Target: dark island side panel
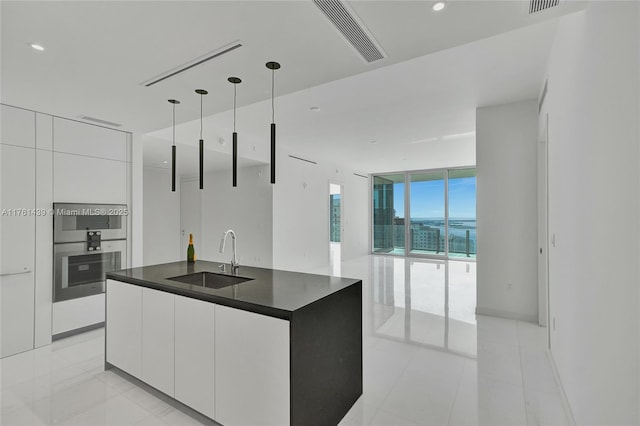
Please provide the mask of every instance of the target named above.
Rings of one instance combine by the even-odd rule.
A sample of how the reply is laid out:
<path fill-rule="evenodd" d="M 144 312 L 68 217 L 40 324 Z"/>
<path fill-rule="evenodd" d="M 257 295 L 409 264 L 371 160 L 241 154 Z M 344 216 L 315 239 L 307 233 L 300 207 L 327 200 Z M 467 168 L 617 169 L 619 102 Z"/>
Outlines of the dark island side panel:
<path fill-rule="evenodd" d="M 334 425 L 338 423 L 361 395 L 363 388 L 362 357 L 362 281 L 294 312 L 291 319 L 291 425 Z"/>

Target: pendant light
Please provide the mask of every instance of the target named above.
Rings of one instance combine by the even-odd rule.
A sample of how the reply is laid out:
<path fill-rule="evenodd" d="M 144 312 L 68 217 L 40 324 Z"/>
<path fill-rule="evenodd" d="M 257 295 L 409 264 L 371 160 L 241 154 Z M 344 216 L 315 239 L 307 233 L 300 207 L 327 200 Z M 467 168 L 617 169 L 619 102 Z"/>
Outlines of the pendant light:
<path fill-rule="evenodd" d="M 237 143 L 236 120 L 236 114 L 237 84 L 241 83 L 241 79 L 237 77 L 229 77 L 228 81 L 234 85 L 233 117 L 232 152 L 233 157 L 232 162 L 232 183 L 233 187 L 237 187 Z"/>
<path fill-rule="evenodd" d="M 175 133 L 175 106 L 181 102 L 172 98 L 168 100 L 173 106 L 173 133 L 172 156 L 172 192 L 175 192 L 176 182 L 176 156 Z"/>
<path fill-rule="evenodd" d="M 204 185 L 204 151 L 203 128 L 203 96 L 208 94 L 207 90 L 200 89 L 195 90 L 195 92 L 200 95 L 201 103 L 200 129 L 199 152 L 199 189 L 202 190 Z"/>
<path fill-rule="evenodd" d="M 271 144 L 271 183 L 275 185 L 276 179 L 276 171 L 275 167 L 276 161 L 276 130 L 275 117 L 274 98 L 274 94 L 275 70 L 279 69 L 282 66 L 277 62 L 270 61 L 266 63 L 266 67 L 272 71 L 271 97 L 272 113 L 272 121 L 270 126 Z"/>

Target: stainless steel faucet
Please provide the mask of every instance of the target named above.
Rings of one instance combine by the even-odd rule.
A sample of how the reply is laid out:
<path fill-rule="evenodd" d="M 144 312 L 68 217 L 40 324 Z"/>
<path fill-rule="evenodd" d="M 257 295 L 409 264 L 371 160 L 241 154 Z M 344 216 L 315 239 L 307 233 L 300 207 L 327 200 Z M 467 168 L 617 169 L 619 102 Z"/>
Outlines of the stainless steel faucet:
<path fill-rule="evenodd" d="M 225 231 L 223 235 L 221 240 L 219 252 L 222 253 L 224 252 L 227 235 L 231 234 L 232 240 L 232 248 L 233 250 L 231 262 L 230 262 L 232 270 L 236 270 L 239 266 L 236 255 L 236 236 L 234 230 L 228 229 L 230 230 Z"/>

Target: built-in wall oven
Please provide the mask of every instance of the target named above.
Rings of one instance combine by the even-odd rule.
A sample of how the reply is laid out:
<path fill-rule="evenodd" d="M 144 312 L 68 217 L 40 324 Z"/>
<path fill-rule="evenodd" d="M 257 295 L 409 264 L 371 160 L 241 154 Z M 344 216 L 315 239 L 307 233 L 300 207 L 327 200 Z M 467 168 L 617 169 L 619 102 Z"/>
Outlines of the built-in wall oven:
<path fill-rule="evenodd" d="M 105 273 L 127 268 L 127 220 L 128 210 L 127 205 L 54 203 L 54 251 L 53 255 L 54 275 L 54 302 L 68 300 L 103 293 L 105 285 Z"/>

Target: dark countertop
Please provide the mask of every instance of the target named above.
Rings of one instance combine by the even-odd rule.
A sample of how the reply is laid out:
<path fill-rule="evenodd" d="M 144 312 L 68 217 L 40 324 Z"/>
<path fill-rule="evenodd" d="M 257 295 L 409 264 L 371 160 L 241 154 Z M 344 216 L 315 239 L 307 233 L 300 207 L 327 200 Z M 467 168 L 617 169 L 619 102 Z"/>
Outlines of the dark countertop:
<path fill-rule="evenodd" d="M 361 282 L 360 280 L 261 268 L 242 266 L 233 274 L 229 273 L 231 267 L 226 263 L 227 275 L 234 275 L 252 279 L 233 286 L 216 289 L 169 280 L 166 278 L 201 272 L 220 273 L 219 267 L 221 263 L 198 260 L 195 264 L 189 264 L 185 261 L 147 266 L 106 273 L 106 278 L 206 301 L 284 319 L 290 319 L 293 312 L 334 293 Z"/>

